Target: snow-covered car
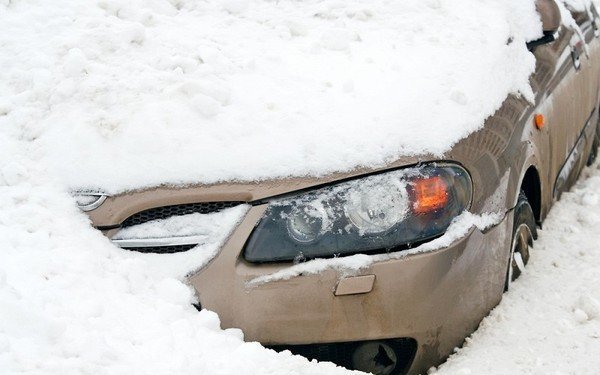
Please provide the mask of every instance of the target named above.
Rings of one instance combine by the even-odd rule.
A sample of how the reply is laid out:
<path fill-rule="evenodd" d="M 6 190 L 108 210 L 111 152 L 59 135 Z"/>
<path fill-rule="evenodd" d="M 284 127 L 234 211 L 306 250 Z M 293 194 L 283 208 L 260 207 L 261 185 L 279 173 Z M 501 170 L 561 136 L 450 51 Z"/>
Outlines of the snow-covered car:
<path fill-rule="evenodd" d="M 555 200 L 573 184 L 584 165 L 595 158 L 598 146 L 599 64 L 598 15 L 593 7 L 583 12 L 569 11 L 550 0 L 536 2 L 543 24 L 544 36 L 526 44 L 535 57 L 535 72 L 530 76 L 531 96 L 510 94 L 482 127 L 457 141 L 444 153 L 407 153 L 375 168 L 366 167 L 314 177 L 310 175 L 235 182 L 160 186 L 109 194 L 83 191 L 77 194 L 78 205 L 91 216 L 92 224 L 123 249 L 147 253 L 176 254 L 185 260 L 198 255 L 192 251 L 210 236 L 210 224 L 236 209 L 241 219 L 224 244 L 212 252 L 187 279 L 197 292 L 198 306 L 217 312 L 224 327 L 242 328 L 245 338 L 279 350 L 287 349 L 305 356 L 379 374 L 422 373 L 450 355 L 499 301 L 527 264 L 537 230 Z M 411 130 L 426 138 L 435 137 L 437 129 L 423 118 L 422 128 Z M 561 9 L 564 17 L 572 15 L 573 24 L 561 23 Z M 518 42 L 508 37 L 506 49 Z M 457 92 L 453 98 L 459 102 L 466 100 Z M 207 225 L 197 226 L 198 219 Z"/>

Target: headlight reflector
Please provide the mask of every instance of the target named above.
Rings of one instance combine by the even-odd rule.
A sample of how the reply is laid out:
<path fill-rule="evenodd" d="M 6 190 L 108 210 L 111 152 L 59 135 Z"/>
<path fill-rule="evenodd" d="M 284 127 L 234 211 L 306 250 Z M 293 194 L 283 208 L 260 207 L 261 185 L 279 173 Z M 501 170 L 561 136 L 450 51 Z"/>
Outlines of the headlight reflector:
<path fill-rule="evenodd" d="M 348 219 L 353 226 L 358 230 L 360 234 L 380 234 L 388 231 L 398 223 L 403 220 L 407 213 L 409 208 L 406 185 L 402 180 L 386 179 L 366 179 L 360 189 L 349 189 L 346 195 L 345 212 Z"/>
<path fill-rule="evenodd" d="M 358 253 L 376 253 L 389 251 L 434 238 L 444 233 L 451 221 L 470 205 L 472 194 L 472 184 L 469 174 L 459 165 L 439 163 L 387 172 L 341 183 L 294 196 L 271 201 L 264 216 L 258 224 L 244 248 L 245 259 L 252 262 L 290 261 L 296 259 L 337 256 Z"/>
<path fill-rule="evenodd" d="M 314 241 L 324 233 L 324 220 L 327 214 L 322 210 L 320 210 L 316 207 L 309 205 L 304 205 L 299 207 L 294 208 L 287 218 L 287 226 L 290 237 L 300 243 L 309 243 Z"/>

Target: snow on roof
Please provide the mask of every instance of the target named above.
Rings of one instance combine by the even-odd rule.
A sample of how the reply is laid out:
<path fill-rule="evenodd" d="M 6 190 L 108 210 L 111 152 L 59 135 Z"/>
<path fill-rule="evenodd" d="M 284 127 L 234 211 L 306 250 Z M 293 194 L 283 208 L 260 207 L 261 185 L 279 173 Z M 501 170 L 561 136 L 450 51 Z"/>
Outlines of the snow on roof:
<path fill-rule="evenodd" d="M 428 153 L 442 155 L 456 142 L 482 126 L 510 92 L 531 95 L 528 79 L 536 63 L 524 43 L 541 36 L 541 24 L 532 1 L 510 0 L 300 1 L 223 0 L 195 1 L 57 0 L 37 3 L 11 2 L 0 5 L 1 45 L 0 64 L 0 124 L 19 123 L 22 139 L 35 139 L 35 151 L 44 153 L 52 167 L 71 188 L 100 188 L 113 192 L 160 184 L 269 179 L 286 176 L 319 175 L 365 166 L 380 166 L 401 156 Z"/>

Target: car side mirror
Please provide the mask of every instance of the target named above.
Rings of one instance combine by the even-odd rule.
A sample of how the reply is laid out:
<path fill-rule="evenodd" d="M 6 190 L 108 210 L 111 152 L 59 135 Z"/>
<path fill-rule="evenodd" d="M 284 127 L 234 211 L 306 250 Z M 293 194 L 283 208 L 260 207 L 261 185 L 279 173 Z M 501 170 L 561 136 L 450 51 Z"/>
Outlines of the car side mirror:
<path fill-rule="evenodd" d="M 561 15 L 559 7 L 554 0 L 536 0 L 536 8 L 542 20 L 543 34 L 544 34 L 540 39 L 527 43 L 527 47 L 532 51 L 537 47 L 541 45 L 553 42 L 556 38 L 556 34 L 561 24 Z"/>

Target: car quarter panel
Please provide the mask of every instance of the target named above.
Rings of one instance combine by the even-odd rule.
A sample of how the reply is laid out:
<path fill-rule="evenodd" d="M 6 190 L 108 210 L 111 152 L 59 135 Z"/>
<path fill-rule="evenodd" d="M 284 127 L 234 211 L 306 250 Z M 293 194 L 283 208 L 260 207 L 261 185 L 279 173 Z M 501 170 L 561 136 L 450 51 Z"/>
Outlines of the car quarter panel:
<path fill-rule="evenodd" d="M 507 98 L 499 110 L 485 122 L 483 128 L 457 143 L 445 158 L 462 162 L 472 175 L 474 186 L 474 198 L 471 210 L 476 213 L 487 212 L 509 212 L 516 203 L 524 176 L 529 167 L 535 167 L 541 179 L 541 220 L 545 217 L 553 201 L 553 189 L 558 174 L 587 122 L 595 126 L 598 114 L 595 110 L 598 104 L 600 47 L 597 39 L 593 39 L 593 30 L 589 29 L 587 33 L 589 46 L 589 57 L 583 57 L 581 69 L 575 71 L 570 52 L 574 33 L 569 31 L 554 43 L 538 47 L 536 51 L 537 64 L 536 71 L 530 81 L 535 93 L 535 105 L 531 105 L 526 99 L 512 95 Z M 545 116 L 545 126 L 539 130 L 535 125 L 534 117 L 537 113 Z M 591 139 L 586 147 L 586 151 L 591 148 Z M 576 168 L 581 168 L 583 164 L 581 160 Z M 587 159 L 587 154 L 580 159 Z"/>

